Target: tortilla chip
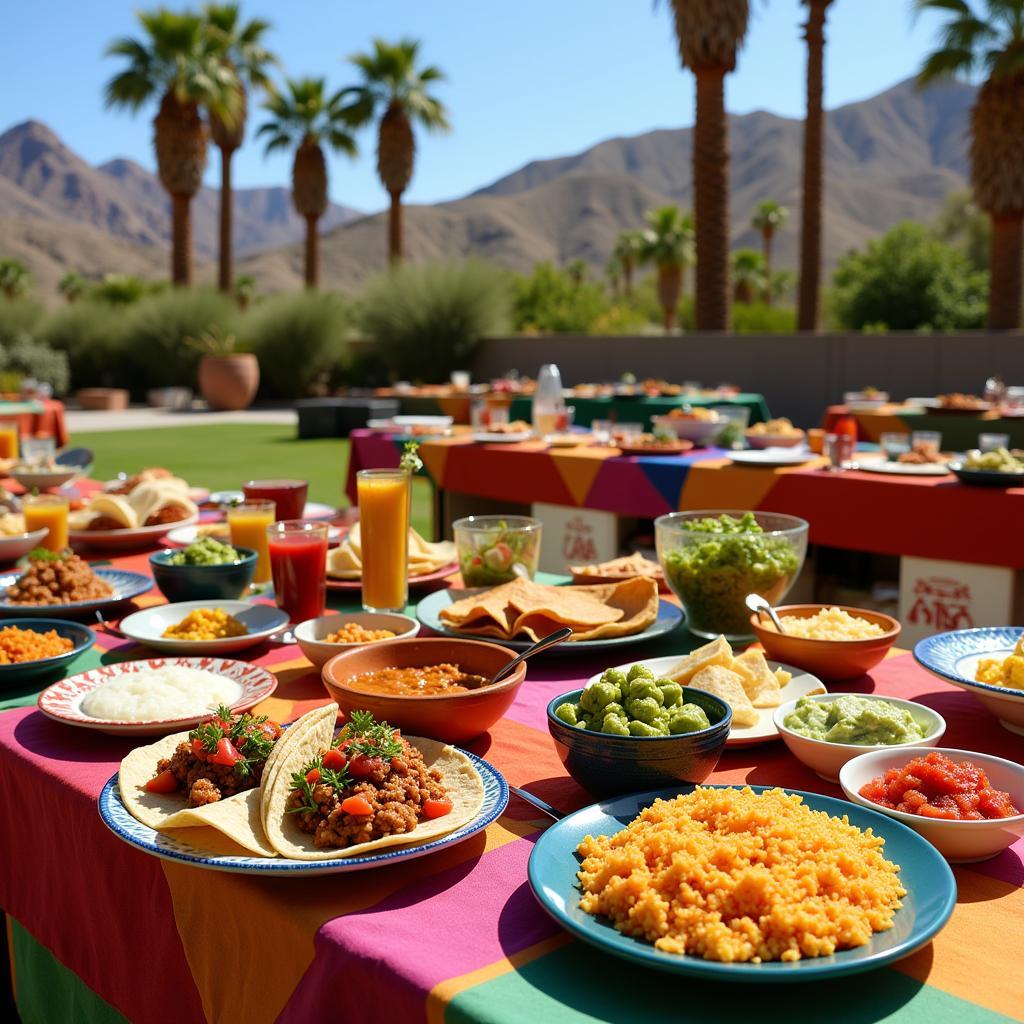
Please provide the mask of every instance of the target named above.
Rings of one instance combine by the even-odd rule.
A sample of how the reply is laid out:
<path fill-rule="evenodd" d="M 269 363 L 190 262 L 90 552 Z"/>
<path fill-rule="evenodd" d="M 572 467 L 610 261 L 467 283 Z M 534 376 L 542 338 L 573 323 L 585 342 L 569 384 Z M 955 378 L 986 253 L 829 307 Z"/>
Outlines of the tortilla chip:
<path fill-rule="evenodd" d="M 779 706 L 782 702 L 781 690 L 779 681 L 768 665 L 763 653 L 758 650 L 748 650 L 734 659 L 731 669 L 741 676 L 743 685 L 748 697 L 755 708 L 771 708 Z"/>
<path fill-rule="evenodd" d="M 784 688 L 789 683 L 793 677 L 793 674 L 781 668 L 775 668 L 774 673 L 780 688 Z"/>
<path fill-rule="evenodd" d="M 289 815 L 285 809 L 291 790 L 290 777 L 312 758 L 316 752 L 331 741 L 321 742 L 308 730 L 304 741 L 292 747 L 281 761 L 270 792 L 263 823 L 268 840 L 281 856 L 302 860 L 318 861 L 360 855 L 385 847 L 414 845 L 448 834 L 474 818 L 482 806 L 485 794 L 482 778 L 467 756 L 451 746 L 435 740 L 408 736 L 407 740 L 421 752 L 428 767 L 440 770 L 453 810 L 442 817 L 420 822 L 412 832 L 387 836 L 345 848 L 317 848 L 313 842 L 313 836 L 300 830 L 293 815 Z"/>
<path fill-rule="evenodd" d="M 601 563 L 583 566 L 569 566 L 569 571 L 575 584 L 599 583 L 623 580 L 638 576 L 644 576 L 659 580 L 663 579 L 664 575 L 659 563 L 650 560 L 637 551 L 633 554 Z"/>
<path fill-rule="evenodd" d="M 732 709 L 733 715 L 732 726 L 741 728 L 757 724 L 760 718 L 744 689 L 741 675 L 719 665 L 712 665 L 702 669 L 692 677 L 688 685 L 694 688 L 703 690 L 726 701 Z"/>
<path fill-rule="evenodd" d="M 732 648 L 722 635 L 718 638 L 696 649 L 684 657 L 666 673 L 666 677 L 683 685 L 688 685 L 695 674 L 708 666 L 721 666 L 730 669 L 733 659 Z"/>

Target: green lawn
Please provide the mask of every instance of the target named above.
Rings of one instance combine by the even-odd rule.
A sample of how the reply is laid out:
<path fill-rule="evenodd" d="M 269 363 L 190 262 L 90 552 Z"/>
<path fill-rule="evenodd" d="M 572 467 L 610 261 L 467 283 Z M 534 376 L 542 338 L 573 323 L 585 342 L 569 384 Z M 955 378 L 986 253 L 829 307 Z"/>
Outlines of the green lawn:
<path fill-rule="evenodd" d="M 296 440 L 294 426 L 275 424 L 216 424 L 208 426 L 187 426 L 73 434 L 71 445 L 90 447 L 95 454 L 93 477 L 103 480 L 112 478 L 119 472 L 133 473 L 147 466 L 164 466 L 188 480 L 191 485 L 215 489 L 239 488 L 247 478 L 297 478 L 309 480 L 309 499 L 342 507 L 349 504 L 344 492 L 349 453 L 349 442 L 339 439 Z M 430 486 L 425 480 L 414 481 L 412 519 L 419 532 L 431 537 L 431 509 Z"/>

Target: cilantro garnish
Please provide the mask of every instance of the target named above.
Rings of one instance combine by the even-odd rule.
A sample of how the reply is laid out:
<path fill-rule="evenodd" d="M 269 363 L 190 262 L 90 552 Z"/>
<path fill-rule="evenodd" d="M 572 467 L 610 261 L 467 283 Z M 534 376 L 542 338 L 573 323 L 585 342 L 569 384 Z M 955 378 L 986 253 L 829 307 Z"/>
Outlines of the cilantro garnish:
<path fill-rule="evenodd" d="M 288 809 L 288 813 L 317 813 L 320 807 L 313 795 L 314 786 L 323 785 L 331 786 L 337 795 L 351 783 L 345 766 L 338 770 L 328 769 L 323 766 L 323 756 L 319 754 L 298 771 L 291 774 L 291 789 L 300 793 L 302 797 L 302 805 Z M 320 772 L 320 779 L 315 783 L 311 783 L 306 776 L 314 769 Z"/>
<path fill-rule="evenodd" d="M 347 751 L 349 755 L 362 754 L 368 757 L 377 757 L 387 760 L 402 754 L 404 750 L 402 742 L 394 737 L 395 729 L 385 721 L 377 722 L 372 713 L 365 711 L 352 711 L 349 721 L 336 740 L 335 746 L 345 740 L 349 740 Z"/>

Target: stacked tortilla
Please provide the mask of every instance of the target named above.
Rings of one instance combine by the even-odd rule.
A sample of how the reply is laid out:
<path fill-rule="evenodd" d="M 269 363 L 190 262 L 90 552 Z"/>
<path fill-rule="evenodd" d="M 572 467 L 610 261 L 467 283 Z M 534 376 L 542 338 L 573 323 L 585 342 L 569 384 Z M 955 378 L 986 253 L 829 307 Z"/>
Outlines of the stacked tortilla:
<path fill-rule="evenodd" d="M 187 483 L 179 478 L 166 478 L 138 484 L 129 495 L 103 493 L 94 496 L 82 510 L 69 516 L 69 526 L 75 530 L 88 530 L 93 521 L 102 517 L 118 524 L 117 529 L 135 529 L 147 525 L 148 520 L 170 507 L 180 510 L 179 522 L 193 521 L 198 515 L 198 508 L 189 497 Z"/>
<path fill-rule="evenodd" d="M 451 542 L 432 543 L 427 541 L 414 529 L 410 527 L 408 543 L 408 575 L 413 578 L 429 574 L 453 564 L 457 558 L 455 545 Z M 328 553 L 327 574 L 330 578 L 358 580 L 362 578 L 362 548 L 360 527 L 357 522 L 340 545 Z"/>
<path fill-rule="evenodd" d="M 624 580 L 639 576 L 652 578 L 658 582 L 660 590 L 667 591 L 663 570 L 658 562 L 650 560 L 638 551 L 632 554 L 601 563 L 582 566 L 568 566 L 575 584 L 597 584 Z"/>
<path fill-rule="evenodd" d="M 552 586 L 521 579 L 461 599 L 441 610 L 440 619 L 445 626 L 461 634 L 486 636 L 505 641 L 521 635 L 536 640 L 566 626 L 572 628 L 571 642 L 633 635 L 647 629 L 657 618 L 659 601 L 657 583 L 650 578 L 634 577 L 621 582 L 588 586 Z"/>

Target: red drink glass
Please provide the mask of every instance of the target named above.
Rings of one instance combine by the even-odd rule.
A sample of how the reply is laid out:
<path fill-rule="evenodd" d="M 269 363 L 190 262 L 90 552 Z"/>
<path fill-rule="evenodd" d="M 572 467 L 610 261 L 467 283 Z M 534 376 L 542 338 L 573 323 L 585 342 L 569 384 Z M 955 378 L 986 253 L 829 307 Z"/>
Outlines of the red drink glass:
<path fill-rule="evenodd" d="M 275 523 L 267 527 L 268 547 L 276 604 L 288 614 L 290 622 L 295 624 L 324 615 L 326 596 L 326 565 L 328 524 L 296 520 Z"/>
<path fill-rule="evenodd" d="M 266 479 L 264 480 L 250 480 L 244 483 L 242 487 L 246 500 L 263 499 L 274 501 L 276 506 L 276 521 L 299 520 L 303 515 L 308 493 L 308 482 L 303 480 L 285 479 Z"/>

